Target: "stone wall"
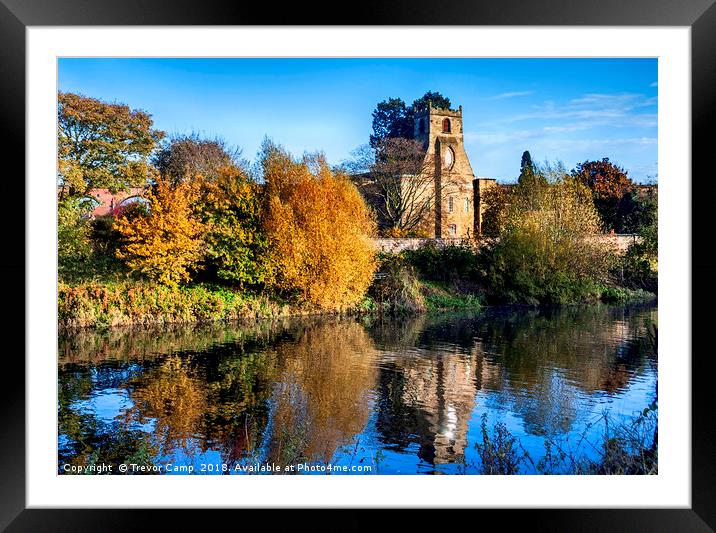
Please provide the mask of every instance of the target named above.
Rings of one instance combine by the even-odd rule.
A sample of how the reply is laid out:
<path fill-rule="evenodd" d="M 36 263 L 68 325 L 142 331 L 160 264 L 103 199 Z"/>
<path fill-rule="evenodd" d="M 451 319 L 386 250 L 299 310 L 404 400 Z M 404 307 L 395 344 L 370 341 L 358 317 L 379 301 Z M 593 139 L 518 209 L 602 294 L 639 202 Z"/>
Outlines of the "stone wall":
<path fill-rule="evenodd" d="M 441 239 L 431 238 L 374 238 L 373 240 L 375 247 L 379 252 L 386 253 L 399 253 L 406 250 L 416 250 L 429 243 L 433 243 L 436 247 L 441 248 L 451 245 L 458 245 L 463 244 L 476 248 L 480 248 L 480 242 L 470 239 L 451 239 L 445 238 Z M 617 253 L 624 254 L 632 243 L 639 242 L 641 238 L 639 236 L 630 234 L 606 234 L 604 235 L 595 235 L 595 240 L 608 244 L 614 248 Z"/>
<path fill-rule="evenodd" d="M 416 250 L 429 243 L 432 243 L 439 248 L 443 248 L 449 245 L 463 244 L 467 244 L 471 246 L 475 246 L 475 241 L 466 239 L 446 239 L 424 238 L 375 238 L 373 241 L 377 250 L 384 253 L 399 253 L 406 250 Z"/>
<path fill-rule="evenodd" d="M 596 239 L 602 242 L 607 243 L 613 247 L 618 254 L 624 254 L 632 243 L 641 242 L 641 237 L 635 234 L 604 234 L 596 237 Z"/>

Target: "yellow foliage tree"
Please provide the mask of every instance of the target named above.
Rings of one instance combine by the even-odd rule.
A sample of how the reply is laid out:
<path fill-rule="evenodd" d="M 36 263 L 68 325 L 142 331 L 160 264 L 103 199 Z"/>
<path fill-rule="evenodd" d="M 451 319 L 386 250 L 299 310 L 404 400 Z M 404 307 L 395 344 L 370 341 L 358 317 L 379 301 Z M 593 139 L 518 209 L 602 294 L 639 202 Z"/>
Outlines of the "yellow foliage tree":
<path fill-rule="evenodd" d="M 375 231 L 375 222 L 361 195 L 346 175 L 333 173 L 321 157 L 306 157 L 301 161 L 294 161 L 289 154 L 272 147 L 263 159 L 268 202 L 264 219 L 264 225 L 269 243 L 269 265 L 272 283 L 277 289 L 298 292 L 302 299 L 324 309 L 341 309 L 357 304 L 365 294 L 373 278 L 376 267 L 374 248 L 370 237 Z"/>
<path fill-rule="evenodd" d="M 545 167 L 545 180 L 534 180 L 519 184 L 510 195 L 502 216 L 499 239 L 494 248 L 490 270 L 491 286 L 510 301 L 538 303 L 569 303 L 595 295 L 599 283 L 606 281 L 613 258 L 612 250 L 601 243 L 596 237 L 600 228 L 600 219 L 588 188 L 567 174 L 558 163 L 555 167 Z"/>
<path fill-rule="evenodd" d="M 173 285 L 190 280 L 190 271 L 196 269 L 202 257 L 204 226 L 192 208 L 192 203 L 196 200 L 199 186 L 196 182 L 182 183 L 173 186 L 166 180 L 162 179 L 145 195 L 148 202 L 146 212 L 138 214 L 134 211 L 120 216 L 116 222 L 116 228 L 122 236 L 122 245 L 117 252 L 117 256 L 124 261 L 134 271 L 140 272 L 151 279 L 167 285 Z"/>

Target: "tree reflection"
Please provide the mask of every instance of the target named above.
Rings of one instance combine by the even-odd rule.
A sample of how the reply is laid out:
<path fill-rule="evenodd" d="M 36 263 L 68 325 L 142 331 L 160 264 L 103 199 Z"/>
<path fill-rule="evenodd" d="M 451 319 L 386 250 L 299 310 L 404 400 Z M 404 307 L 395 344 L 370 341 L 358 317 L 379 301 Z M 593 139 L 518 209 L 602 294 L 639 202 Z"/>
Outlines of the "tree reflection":
<path fill-rule="evenodd" d="M 338 447 L 347 443 L 364 428 L 370 413 L 370 394 L 374 387 L 376 349 L 361 324 L 350 321 L 319 324 L 306 330 L 296 342 L 279 344 L 275 351 L 281 370 L 280 380 L 275 384 L 271 400 L 273 424 L 268 440 L 268 460 L 284 466 L 301 460 L 329 462 Z"/>
<path fill-rule="evenodd" d="M 655 372 L 657 362 L 648 345 L 647 327 L 656 320 L 656 308 L 590 306 L 558 309 L 494 309 L 478 315 L 448 314 L 377 320 L 366 326 L 354 320 L 307 318 L 263 323 L 173 327 L 160 332 L 145 330 L 103 333 L 83 332 L 60 338 L 58 415 L 60 464 L 120 463 L 130 461 L 150 463 L 167 459 L 191 462 L 210 452 L 229 465 L 258 461 L 273 462 L 283 466 L 298 462 L 327 462 L 348 454 L 356 440 L 377 437 L 379 447 L 415 457 L 430 465 L 459 464 L 465 460 L 472 426 L 480 412 L 510 413 L 522 424 L 524 432 L 535 435 L 565 434 L 580 426 L 593 398 L 619 395 L 646 371 Z"/>
<path fill-rule="evenodd" d="M 128 417 L 141 423 L 153 422 L 155 439 L 166 453 L 172 452 L 176 447 L 187 451 L 193 444 L 199 421 L 207 409 L 208 402 L 205 384 L 191 374 L 188 363 L 177 356 L 170 356 L 164 360 L 160 366 L 128 384 L 132 391 L 131 395 L 134 405 L 127 413 Z"/>

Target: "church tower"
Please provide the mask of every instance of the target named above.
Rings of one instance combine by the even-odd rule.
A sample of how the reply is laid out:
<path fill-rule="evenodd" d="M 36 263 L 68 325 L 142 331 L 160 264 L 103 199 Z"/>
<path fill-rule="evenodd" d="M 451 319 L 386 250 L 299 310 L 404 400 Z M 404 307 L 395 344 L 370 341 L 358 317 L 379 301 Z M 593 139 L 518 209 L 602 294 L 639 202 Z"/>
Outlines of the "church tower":
<path fill-rule="evenodd" d="M 479 233 L 480 206 L 477 204 L 477 217 L 475 206 L 479 198 L 475 192 L 480 188 L 464 148 L 462 112 L 462 105 L 457 110 L 436 108 L 429 103 L 428 108 L 415 116 L 414 127 L 414 138 L 423 141 L 426 152 L 426 156 L 435 167 L 435 201 L 433 209 L 435 232 L 435 237 L 448 239 L 463 238 L 475 238 Z"/>

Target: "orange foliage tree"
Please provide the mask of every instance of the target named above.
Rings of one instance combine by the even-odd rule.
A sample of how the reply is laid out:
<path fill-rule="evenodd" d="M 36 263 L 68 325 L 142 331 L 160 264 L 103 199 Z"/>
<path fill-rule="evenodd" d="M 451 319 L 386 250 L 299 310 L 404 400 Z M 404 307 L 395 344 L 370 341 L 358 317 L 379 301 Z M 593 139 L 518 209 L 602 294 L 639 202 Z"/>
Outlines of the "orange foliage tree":
<path fill-rule="evenodd" d="M 263 161 L 264 178 L 266 182 L 267 203 L 264 225 L 269 243 L 269 261 L 272 284 L 277 289 L 297 293 L 304 300 L 324 309 L 340 309 L 359 303 L 372 281 L 376 266 L 375 252 L 370 237 L 375 231 L 375 223 L 359 192 L 346 175 L 333 173 L 321 157 L 307 157 L 297 162 L 286 152 L 273 146 L 264 148 Z"/>
<path fill-rule="evenodd" d="M 624 169 L 610 162 L 607 157 L 599 161 L 586 161 L 580 164 L 572 171 L 572 175 L 591 189 L 595 206 L 599 212 L 606 230 L 617 229 L 619 225 L 619 207 L 624 198 L 635 189 L 635 184 L 628 176 Z"/>
<path fill-rule="evenodd" d="M 116 254 L 134 271 L 139 272 L 151 279 L 167 285 L 176 285 L 190 280 L 190 271 L 196 269 L 202 257 L 204 244 L 203 239 L 204 225 L 192 208 L 197 198 L 199 187 L 197 182 L 180 183 L 172 187 L 168 180 L 162 179 L 145 195 L 148 202 L 146 212 L 139 214 L 135 213 L 131 217 L 128 212 L 120 216 L 116 222 L 116 228 L 122 239 L 122 244 Z"/>

